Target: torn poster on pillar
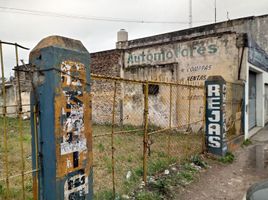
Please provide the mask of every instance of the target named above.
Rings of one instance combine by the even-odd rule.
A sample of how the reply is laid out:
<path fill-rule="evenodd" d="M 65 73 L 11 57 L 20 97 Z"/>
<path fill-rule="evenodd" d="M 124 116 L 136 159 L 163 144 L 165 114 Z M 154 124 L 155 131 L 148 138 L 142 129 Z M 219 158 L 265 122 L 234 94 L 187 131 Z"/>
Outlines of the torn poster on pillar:
<path fill-rule="evenodd" d="M 84 113 L 83 92 L 83 88 L 81 87 L 81 83 L 80 79 L 81 72 L 84 73 L 84 66 L 80 63 L 72 62 L 63 62 L 61 66 L 61 70 L 63 71 L 61 75 L 62 87 L 62 91 L 65 101 L 65 106 L 62 107 L 61 115 L 62 121 L 62 129 L 63 133 L 61 145 L 60 144 L 61 150 L 61 155 L 64 155 L 76 152 L 81 152 L 87 149 L 87 142 L 86 138 L 84 134 Z"/>
<path fill-rule="evenodd" d="M 80 170 L 76 172 L 76 175 L 74 175 L 69 178 L 65 181 L 64 188 L 64 199 L 67 200 L 85 199 L 85 197 L 88 192 L 88 177 L 85 175 L 84 170 Z"/>

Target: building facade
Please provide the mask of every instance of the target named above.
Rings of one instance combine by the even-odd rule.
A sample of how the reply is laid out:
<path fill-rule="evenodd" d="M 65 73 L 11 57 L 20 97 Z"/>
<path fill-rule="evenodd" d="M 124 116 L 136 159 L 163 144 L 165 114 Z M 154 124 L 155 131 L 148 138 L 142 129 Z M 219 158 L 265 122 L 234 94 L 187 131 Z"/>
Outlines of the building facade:
<path fill-rule="evenodd" d="M 99 61 L 98 65 L 92 65 L 92 72 L 96 71 L 98 74 L 107 75 L 116 75 L 128 79 L 171 82 L 193 84 L 203 84 L 206 79 L 210 76 L 214 76 L 221 75 L 227 82 L 239 85 L 238 89 L 231 89 L 228 96 L 241 105 L 239 108 L 235 108 L 231 105 L 227 106 L 227 122 L 235 121 L 234 125 L 237 132 L 243 132 L 247 138 L 254 134 L 259 127 L 263 127 L 268 120 L 268 88 L 267 84 L 268 72 L 268 57 L 266 53 L 268 50 L 268 15 L 242 18 L 214 24 L 178 31 L 132 40 L 127 40 L 127 31 L 121 30 L 118 34 L 118 41 L 114 50 L 94 53 L 92 53 L 93 63 L 98 63 L 93 60 L 103 60 L 103 55 L 108 53 L 113 62 L 108 64 Z M 130 97 L 126 95 L 127 91 L 133 91 L 132 96 L 139 97 L 142 90 L 122 86 L 123 88 L 122 102 L 123 106 L 122 111 L 123 119 L 126 119 L 128 115 L 142 108 L 139 103 L 139 99 Z M 173 113 L 177 118 L 182 119 L 184 114 L 183 109 L 188 109 L 184 105 L 183 101 L 188 101 L 184 97 L 182 92 L 176 91 L 176 107 L 177 112 Z M 166 91 L 160 88 L 158 94 L 150 96 L 155 105 L 161 105 L 162 109 L 167 109 L 164 100 Z M 195 111 L 202 109 L 202 99 L 203 94 L 195 94 L 195 98 L 199 99 L 200 103 L 192 112 L 191 116 L 193 121 L 197 120 L 202 116 Z M 155 115 L 163 115 L 164 111 L 153 105 L 152 112 Z M 161 126 L 167 123 L 164 120 L 156 122 Z M 174 126 L 178 125 L 175 119 L 173 121 Z M 139 117 L 134 124 L 138 126 Z M 101 74 L 97 69 L 102 68 Z M 162 118 L 167 119 L 164 115 Z M 240 122 L 236 121 L 241 118 Z M 126 120 L 125 123 L 130 123 Z"/>

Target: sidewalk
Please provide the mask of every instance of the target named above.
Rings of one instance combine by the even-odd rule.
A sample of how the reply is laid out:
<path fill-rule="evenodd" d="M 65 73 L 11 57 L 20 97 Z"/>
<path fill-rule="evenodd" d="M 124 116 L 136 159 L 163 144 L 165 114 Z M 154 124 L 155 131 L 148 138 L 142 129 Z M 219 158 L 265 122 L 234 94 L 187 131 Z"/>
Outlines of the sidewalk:
<path fill-rule="evenodd" d="M 251 138 L 251 140 L 258 143 L 258 142 L 261 143 L 267 143 L 268 145 L 268 125 L 267 125 L 262 129 L 255 135 Z"/>
<path fill-rule="evenodd" d="M 227 165 L 221 164 L 217 162 L 210 161 L 211 168 L 201 174 L 196 182 L 184 188 L 179 188 L 178 190 L 176 199 L 179 200 L 242 200 L 245 193 L 250 186 L 255 183 L 268 178 L 268 169 L 261 172 L 256 169 L 256 163 L 254 160 L 256 155 L 256 145 L 267 143 L 268 145 L 268 126 L 267 126 L 250 139 L 254 143 L 248 147 L 240 148 L 234 153 L 235 157 L 235 161 L 231 164 Z M 255 154 L 253 157 L 253 151 Z"/>

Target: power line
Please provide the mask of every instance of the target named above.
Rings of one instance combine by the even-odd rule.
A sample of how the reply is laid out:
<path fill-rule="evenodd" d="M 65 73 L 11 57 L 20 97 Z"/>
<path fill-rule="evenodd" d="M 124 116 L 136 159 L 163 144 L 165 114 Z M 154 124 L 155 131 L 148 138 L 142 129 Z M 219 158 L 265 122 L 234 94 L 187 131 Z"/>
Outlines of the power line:
<path fill-rule="evenodd" d="M 17 8 L 9 7 L 1 7 L 0 5 L 0 12 L 14 13 L 30 15 L 43 16 L 63 18 L 79 19 L 84 20 L 100 21 L 113 22 L 132 23 L 138 23 L 157 24 L 186 24 L 190 22 L 184 21 L 155 21 L 145 20 L 127 19 L 119 18 L 105 17 L 87 16 L 77 15 L 73 15 L 62 13 L 50 12 L 46 11 L 34 10 Z M 209 21 L 196 21 L 199 22 L 211 22 Z"/>

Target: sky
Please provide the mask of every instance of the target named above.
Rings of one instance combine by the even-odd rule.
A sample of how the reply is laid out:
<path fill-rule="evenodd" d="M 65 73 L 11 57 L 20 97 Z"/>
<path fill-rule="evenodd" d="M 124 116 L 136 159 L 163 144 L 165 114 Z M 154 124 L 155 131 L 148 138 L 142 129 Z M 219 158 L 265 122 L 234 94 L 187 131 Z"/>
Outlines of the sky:
<path fill-rule="evenodd" d="M 0 41 L 16 42 L 31 49 L 43 38 L 52 35 L 59 35 L 80 40 L 88 50 L 89 52 L 93 52 L 111 49 L 115 48 L 117 32 L 121 29 L 125 29 L 128 31 L 129 39 L 134 39 L 167 32 L 185 29 L 189 27 L 189 4 L 190 0 L 0 0 Z M 217 13 L 216 18 L 217 22 L 233 19 L 248 16 L 268 14 L 268 0 L 216 0 Z M 194 27 L 206 24 L 214 23 L 215 17 L 215 0 L 192 0 L 192 26 Z M 4 45 L 3 49 L 4 55 L 5 77 L 9 77 L 13 73 L 12 69 L 15 64 L 15 57 L 14 48 Z M 27 64 L 30 51 L 20 50 L 19 55 Z"/>

